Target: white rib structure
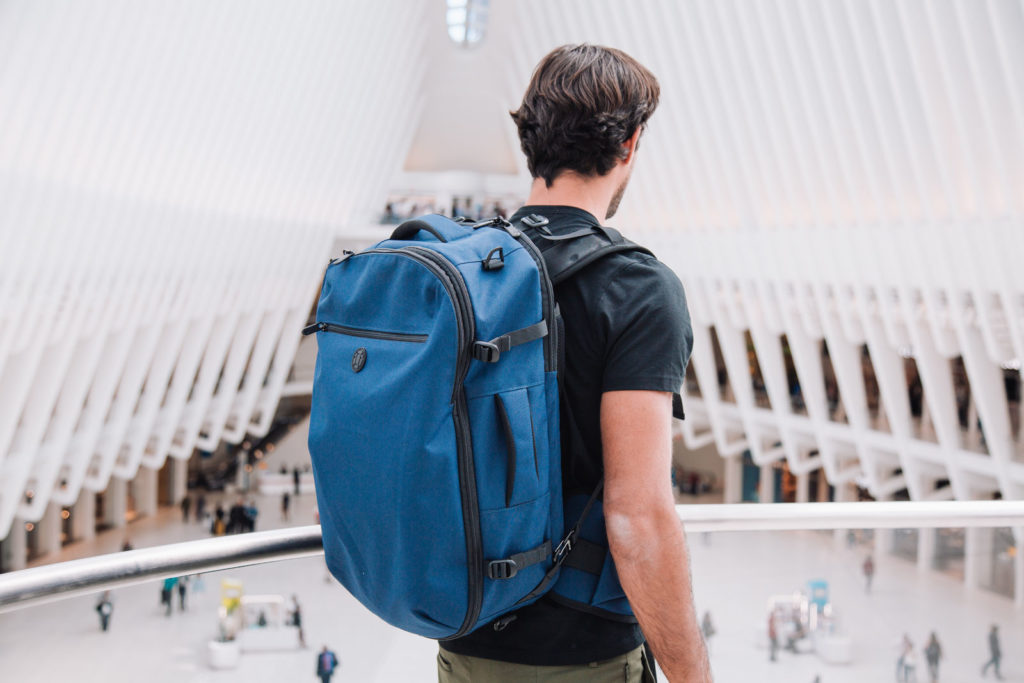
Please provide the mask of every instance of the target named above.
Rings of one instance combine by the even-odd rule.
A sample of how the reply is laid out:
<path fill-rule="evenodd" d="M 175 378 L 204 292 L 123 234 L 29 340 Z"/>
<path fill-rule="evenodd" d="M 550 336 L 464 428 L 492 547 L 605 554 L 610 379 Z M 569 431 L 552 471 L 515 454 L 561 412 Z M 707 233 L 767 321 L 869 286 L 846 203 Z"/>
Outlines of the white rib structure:
<path fill-rule="evenodd" d="M 14 520 L 38 521 L 51 501 L 69 506 L 79 495 L 194 452 L 266 432 L 277 405 L 333 238 L 362 227 L 380 209 L 418 135 L 439 136 L 450 149 L 463 145 L 474 124 L 459 113 L 493 111 L 507 136 L 471 153 L 499 160 L 518 144 L 506 111 L 516 106 L 535 63 L 556 44 L 586 41 L 621 47 L 654 70 L 662 85 L 662 103 L 643 139 L 635 173 L 616 225 L 653 248 L 684 279 L 696 334 L 684 437 L 691 448 L 713 443 L 726 459 L 748 451 L 757 465 L 784 460 L 793 474 L 822 470 L 833 486 L 854 481 L 880 500 L 905 491 L 913 500 L 1023 498 L 1024 456 L 1004 384 L 1004 368 L 1019 368 L 1024 352 L 1024 9 L 1022 0 L 522 0 L 491 3 L 486 40 L 477 48 L 461 49 L 447 39 L 443 3 L 234 0 L 70 3 L 19 0 L 0 5 L 0 537 Z M 970 425 L 961 430 L 952 363 L 962 364 L 970 385 Z M 925 395 L 920 419 L 910 411 L 905 358 L 913 358 Z M 430 98 L 450 73 L 459 78 L 457 99 Z M 868 354 L 881 405 L 875 411 L 863 374 Z M 752 353 L 763 377 L 764 397 L 750 385 Z M 790 375 L 797 376 L 805 409 L 793 410 Z M 830 372 L 834 374 L 841 410 L 829 406 Z M 512 180 L 527 188 L 522 159 Z M 491 108 L 459 106 L 489 98 Z M 421 130 L 421 120 L 452 123 Z M 729 378 L 720 388 L 718 364 Z"/>
<path fill-rule="evenodd" d="M 375 208 L 402 160 L 417 121 L 425 35 L 420 26 L 426 7 L 404 3 L 238 2 L 10 2 L 0 7 L 0 538 L 6 535 L 13 519 L 38 522 L 51 504 L 70 505 L 85 491 L 103 491 L 112 476 L 130 481 L 141 468 L 158 470 L 168 458 L 185 460 L 197 449 L 266 434 L 278 404 L 332 244 L 341 227 Z"/>

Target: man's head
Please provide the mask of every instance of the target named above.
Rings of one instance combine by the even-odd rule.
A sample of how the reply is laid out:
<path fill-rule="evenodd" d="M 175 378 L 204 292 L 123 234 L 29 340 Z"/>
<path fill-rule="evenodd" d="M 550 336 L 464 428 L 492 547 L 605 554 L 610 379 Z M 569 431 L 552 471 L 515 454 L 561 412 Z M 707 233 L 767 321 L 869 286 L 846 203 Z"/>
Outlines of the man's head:
<path fill-rule="evenodd" d="M 510 113 L 518 128 L 521 144 L 533 178 L 543 178 L 549 189 L 560 174 L 570 172 L 585 177 L 604 176 L 624 160 L 630 160 L 639 134 L 658 105 L 660 90 L 657 80 L 651 72 L 627 54 L 617 49 L 584 44 L 562 46 L 549 53 L 536 68 L 519 109 Z M 615 211 L 628 179 L 628 168 L 622 183 L 612 200 L 609 215 Z"/>

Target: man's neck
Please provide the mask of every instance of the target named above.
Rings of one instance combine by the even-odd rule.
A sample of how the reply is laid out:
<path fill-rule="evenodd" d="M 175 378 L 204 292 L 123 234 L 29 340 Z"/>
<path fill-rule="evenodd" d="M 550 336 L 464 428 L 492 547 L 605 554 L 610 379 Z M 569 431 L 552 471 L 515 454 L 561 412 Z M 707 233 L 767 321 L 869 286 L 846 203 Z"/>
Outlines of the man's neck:
<path fill-rule="evenodd" d="M 529 196 L 526 201 L 526 205 L 570 206 L 582 209 L 590 213 L 603 223 L 612 197 L 615 192 L 615 180 L 610 176 L 591 178 L 568 172 L 562 172 L 548 188 L 543 178 L 534 178 Z"/>

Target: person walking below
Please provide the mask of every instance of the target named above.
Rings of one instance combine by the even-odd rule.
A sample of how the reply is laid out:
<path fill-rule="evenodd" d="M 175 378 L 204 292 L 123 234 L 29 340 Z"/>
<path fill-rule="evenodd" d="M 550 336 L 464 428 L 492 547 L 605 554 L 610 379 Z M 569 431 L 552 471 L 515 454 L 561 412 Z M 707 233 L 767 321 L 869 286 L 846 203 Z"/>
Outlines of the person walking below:
<path fill-rule="evenodd" d="M 180 505 L 182 513 L 182 520 L 187 523 L 189 520 L 189 515 L 191 507 L 191 499 L 187 494 L 181 501 Z"/>
<path fill-rule="evenodd" d="M 939 663 L 942 657 L 942 649 L 935 632 L 931 632 L 929 640 L 924 651 L 929 670 L 930 683 L 937 683 L 939 675 Z"/>
<path fill-rule="evenodd" d="M 317 657 L 317 666 L 316 675 L 320 678 L 322 683 L 330 683 L 330 680 L 338 664 L 337 658 L 333 652 L 328 649 L 325 644 Z"/>
<path fill-rule="evenodd" d="M 298 602 L 296 595 L 292 595 L 292 623 L 298 630 L 298 634 L 300 647 L 304 649 L 307 647 L 304 636 L 304 632 L 302 624 L 302 619 L 301 608 Z"/>
<path fill-rule="evenodd" d="M 178 581 L 177 577 L 171 577 L 164 580 L 161 592 L 161 602 L 165 607 L 165 615 L 169 617 L 171 615 L 173 607 L 173 595 L 174 589 Z"/>
<path fill-rule="evenodd" d="M 177 586 L 177 590 L 179 598 L 179 607 L 180 611 L 185 611 L 186 607 L 187 577 L 183 577 L 178 578 Z"/>
<path fill-rule="evenodd" d="M 197 497 L 195 515 L 196 522 L 202 523 L 205 519 L 206 513 L 206 499 L 204 493 L 199 493 Z"/>
<path fill-rule="evenodd" d="M 993 624 L 989 632 L 988 639 L 990 654 L 990 658 L 983 666 L 981 672 L 983 677 L 986 677 L 989 666 L 994 666 L 996 678 L 1001 680 L 1002 678 L 1000 670 L 1001 650 L 998 634 L 998 626 Z"/>
<path fill-rule="evenodd" d="M 701 630 L 704 637 L 706 647 L 710 655 L 711 645 L 711 638 L 716 632 L 711 618 L 710 611 L 706 611 L 703 616 L 701 624 Z"/>
<path fill-rule="evenodd" d="M 110 596 L 110 591 L 104 591 L 95 609 L 99 615 L 100 623 L 102 631 L 107 632 L 113 609 L 113 605 Z"/>
<path fill-rule="evenodd" d="M 300 471 L 298 466 L 295 466 L 292 471 L 293 480 L 294 488 L 294 493 L 297 497 L 300 493 Z"/>
<path fill-rule="evenodd" d="M 774 662 L 777 661 L 777 654 L 779 647 L 778 635 L 775 616 L 774 612 L 769 614 L 768 621 L 768 634 L 770 653 L 770 661 Z"/>
<path fill-rule="evenodd" d="M 288 491 L 286 491 L 282 494 L 281 505 L 281 514 L 282 520 L 286 522 L 289 521 L 289 517 L 290 495 Z"/>
<path fill-rule="evenodd" d="M 239 498 L 230 509 L 228 516 L 227 533 L 232 534 L 242 533 L 247 530 L 246 508 L 241 498 Z"/>
<path fill-rule="evenodd" d="M 917 656 L 912 641 L 905 634 L 903 652 L 901 657 L 902 663 L 902 678 L 897 678 L 907 683 L 916 683 L 916 668 Z"/>
<path fill-rule="evenodd" d="M 866 592 L 870 594 L 874 573 L 875 575 L 875 565 L 872 556 L 868 555 L 863 564 L 862 569 L 865 579 Z"/>

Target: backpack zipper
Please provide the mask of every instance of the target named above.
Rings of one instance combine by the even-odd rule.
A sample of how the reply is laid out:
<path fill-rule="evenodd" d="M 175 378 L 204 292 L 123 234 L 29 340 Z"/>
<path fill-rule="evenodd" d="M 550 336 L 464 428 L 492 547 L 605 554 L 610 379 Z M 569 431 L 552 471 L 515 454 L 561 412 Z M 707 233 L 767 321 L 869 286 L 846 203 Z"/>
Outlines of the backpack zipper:
<path fill-rule="evenodd" d="M 546 262 L 540 250 L 524 232 L 516 228 L 502 219 L 501 223 L 494 225 L 495 229 L 503 229 L 521 244 L 531 256 L 535 262 L 540 273 L 540 279 L 542 306 L 542 315 L 548 326 L 549 334 L 544 338 L 545 360 L 545 371 L 558 371 L 559 346 L 561 342 L 554 319 L 555 305 L 553 287 L 549 276 Z"/>
<path fill-rule="evenodd" d="M 460 343 L 454 392 L 453 412 L 458 448 L 458 461 L 460 477 L 460 491 L 463 509 L 464 525 L 467 530 L 467 548 L 469 592 L 466 618 L 460 628 L 450 639 L 458 638 L 471 630 L 479 617 L 483 596 L 483 556 L 474 460 L 470 427 L 463 383 L 469 368 L 471 358 L 470 349 L 475 337 L 475 317 L 468 289 L 460 272 L 450 261 L 438 253 L 424 247 L 410 246 L 401 249 L 432 263 L 450 278 L 452 300 L 457 306 L 457 319 L 466 321 L 468 332 L 465 343 Z"/>
<path fill-rule="evenodd" d="M 337 333 L 350 336 L 384 340 L 418 343 L 425 343 L 429 335 L 392 332 L 388 332 L 358 328 L 323 322 L 319 322 L 308 326 L 302 330 L 304 336 L 319 331 Z"/>
<path fill-rule="evenodd" d="M 429 249 L 415 246 L 407 246 L 395 249 L 377 248 L 366 250 L 349 258 L 356 258 L 365 254 L 397 254 L 418 262 L 430 271 L 444 286 L 453 305 L 458 331 L 458 342 L 456 368 L 451 401 L 457 446 L 457 455 L 464 526 L 466 530 L 469 590 L 467 612 L 463 623 L 457 632 L 444 640 L 458 638 L 467 633 L 475 624 L 482 608 L 483 590 L 483 554 L 474 461 L 468 413 L 463 384 L 470 365 L 472 343 L 475 339 L 475 318 L 469 293 L 461 274 L 455 266 L 443 256 Z"/>

